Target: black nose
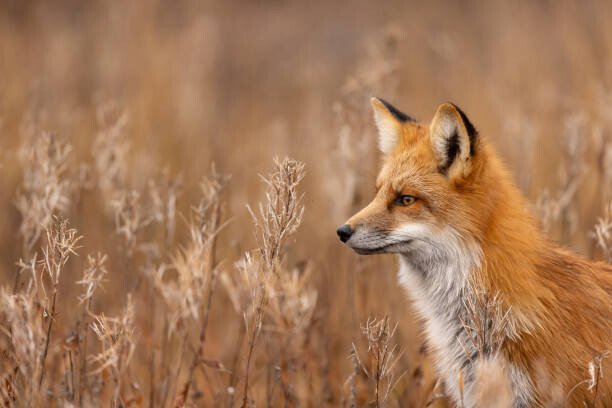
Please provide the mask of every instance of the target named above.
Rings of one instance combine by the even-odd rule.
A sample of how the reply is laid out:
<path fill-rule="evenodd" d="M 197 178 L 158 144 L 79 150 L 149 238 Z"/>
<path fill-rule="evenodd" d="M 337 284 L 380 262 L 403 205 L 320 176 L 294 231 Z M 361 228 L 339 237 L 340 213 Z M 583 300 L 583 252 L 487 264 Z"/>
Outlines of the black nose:
<path fill-rule="evenodd" d="M 345 224 L 337 229 L 337 233 L 341 241 L 344 242 L 348 241 L 354 232 L 350 226 L 351 225 Z"/>

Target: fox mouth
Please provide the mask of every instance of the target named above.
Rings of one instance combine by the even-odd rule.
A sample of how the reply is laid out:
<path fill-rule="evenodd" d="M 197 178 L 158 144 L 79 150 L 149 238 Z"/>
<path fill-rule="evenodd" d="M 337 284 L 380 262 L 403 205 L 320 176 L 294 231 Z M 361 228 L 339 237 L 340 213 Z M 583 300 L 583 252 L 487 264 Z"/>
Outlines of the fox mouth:
<path fill-rule="evenodd" d="M 361 255 L 369 255 L 383 253 L 386 247 L 388 246 L 382 246 L 384 247 L 372 248 L 363 248 L 353 247 L 352 249 L 357 253 Z"/>
<path fill-rule="evenodd" d="M 356 247 L 350 246 L 354 251 L 361 255 L 368 255 L 379 254 L 389 252 L 388 250 L 394 247 L 408 244 L 413 240 L 408 240 L 406 241 L 392 243 L 384 245 L 377 247 L 370 248 L 364 247 Z"/>

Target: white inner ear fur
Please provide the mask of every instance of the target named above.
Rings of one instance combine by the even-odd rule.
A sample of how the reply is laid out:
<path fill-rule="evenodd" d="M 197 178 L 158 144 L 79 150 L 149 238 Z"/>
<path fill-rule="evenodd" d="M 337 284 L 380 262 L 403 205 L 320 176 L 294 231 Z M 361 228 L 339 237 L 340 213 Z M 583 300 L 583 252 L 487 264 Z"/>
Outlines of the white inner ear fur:
<path fill-rule="evenodd" d="M 384 112 L 377 108 L 374 108 L 374 117 L 378 132 L 378 140 L 379 148 L 383 154 L 387 154 L 393 150 L 397 145 L 400 136 L 401 128 L 400 124 L 388 113 Z"/>
<path fill-rule="evenodd" d="M 441 163 L 446 163 L 448 150 L 449 139 L 456 133 L 458 138 L 459 148 L 459 158 L 466 159 L 469 154 L 470 149 L 469 144 L 469 139 L 463 127 L 455 114 L 446 110 L 438 112 L 432 123 L 430 130 L 432 144 L 437 155 Z"/>

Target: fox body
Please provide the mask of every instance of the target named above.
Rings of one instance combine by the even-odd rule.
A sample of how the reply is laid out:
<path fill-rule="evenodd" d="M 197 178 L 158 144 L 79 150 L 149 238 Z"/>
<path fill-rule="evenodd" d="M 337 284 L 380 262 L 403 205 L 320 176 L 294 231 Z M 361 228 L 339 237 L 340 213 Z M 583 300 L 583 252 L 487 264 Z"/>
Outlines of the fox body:
<path fill-rule="evenodd" d="M 352 217 L 338 231 L 341 240 L 360 254 L 394 253 L 399 255 L 399 281 L 407 290 L 424 322 L 426 337 L 447 392 L 457 403 L 467 407 L 480 406 L 475 368 L 480 360 L 495 359 L 507 380 L 513 407 L 547 406 L 556 403 L 578 406 L 595 401 L 595 406 L 612 406 L 612 366 L 606 356 L 612 348 L 612 265 L 604 263 L 589 262 L 559 247 L 544 237 L 523 196 L 514 183 L 487 139 L 478 133 L 464 113 L 452 103 L 441 104 L 429 125 L 418 123 L 383 100 L 372 98 L 372 104 L 384 162 L 376 183 L 376 195 L 370 204 Z M 475 316 L 480 318 L 480 333 L 474 332 Z M 493 300 L 497 313 L 484 313 Z M 601 366 L 605 376 L 598 375 Z"/>

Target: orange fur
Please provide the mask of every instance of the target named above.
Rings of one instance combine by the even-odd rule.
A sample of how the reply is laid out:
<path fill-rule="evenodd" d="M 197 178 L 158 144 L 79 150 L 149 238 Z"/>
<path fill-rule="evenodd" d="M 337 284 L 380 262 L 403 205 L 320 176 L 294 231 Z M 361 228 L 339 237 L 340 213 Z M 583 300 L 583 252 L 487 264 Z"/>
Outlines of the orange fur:
<path fill-rule="evenodd" d="M 469 272 L 470 281 L 487 294 L 497 294 L 521 333 L 517 339 L 505 339 L 501 349 L 505 359 L 527 374 L 533 388 L 531 406 L 547 405 L 561 394 L 574 407 L 593 400 L 594 394 L 587 389 L 588 364 L 600 354 L 612 350 L 612 265 L 603 263 L 587 261 L 559 247 L 544 236 L 537 222 L 528 209 L 528 203 L 514 183 L 486 136 L 477 134 L 470 138 L 469 122 L 453 104 L 445 104 L 440 107 L 430 126 L 399 118 L 378 100 L 372 100 L 381 137 L 386 138 L 381 146 L 385 153 L 383 166 L 376 183 L 377 193 L 372 202 L 346 223 L 354 231 L 374 231 L 384 238 L 406 224 L 426 225 L 437 231 L 450 225 L 460 238 L 476 244 L 481 250 L 481 262 Z M 599 381 L 597 407 L 612 406 L 612 356 L 604 361 L 603 378 Z M 395 205 L 395 200 L 403 194 L 418 198 L 413 204 L 406 206 Z M 401 250 L 373 250 L 355 247 L 370 244 L 364 244 L 349 244 L 361 253 L 396 252 Z M 446 163 L 445 153 L 455 154 L 450 164 Z M 442 139 L 437 140 L 436 132 L 441 134 Z"/>

